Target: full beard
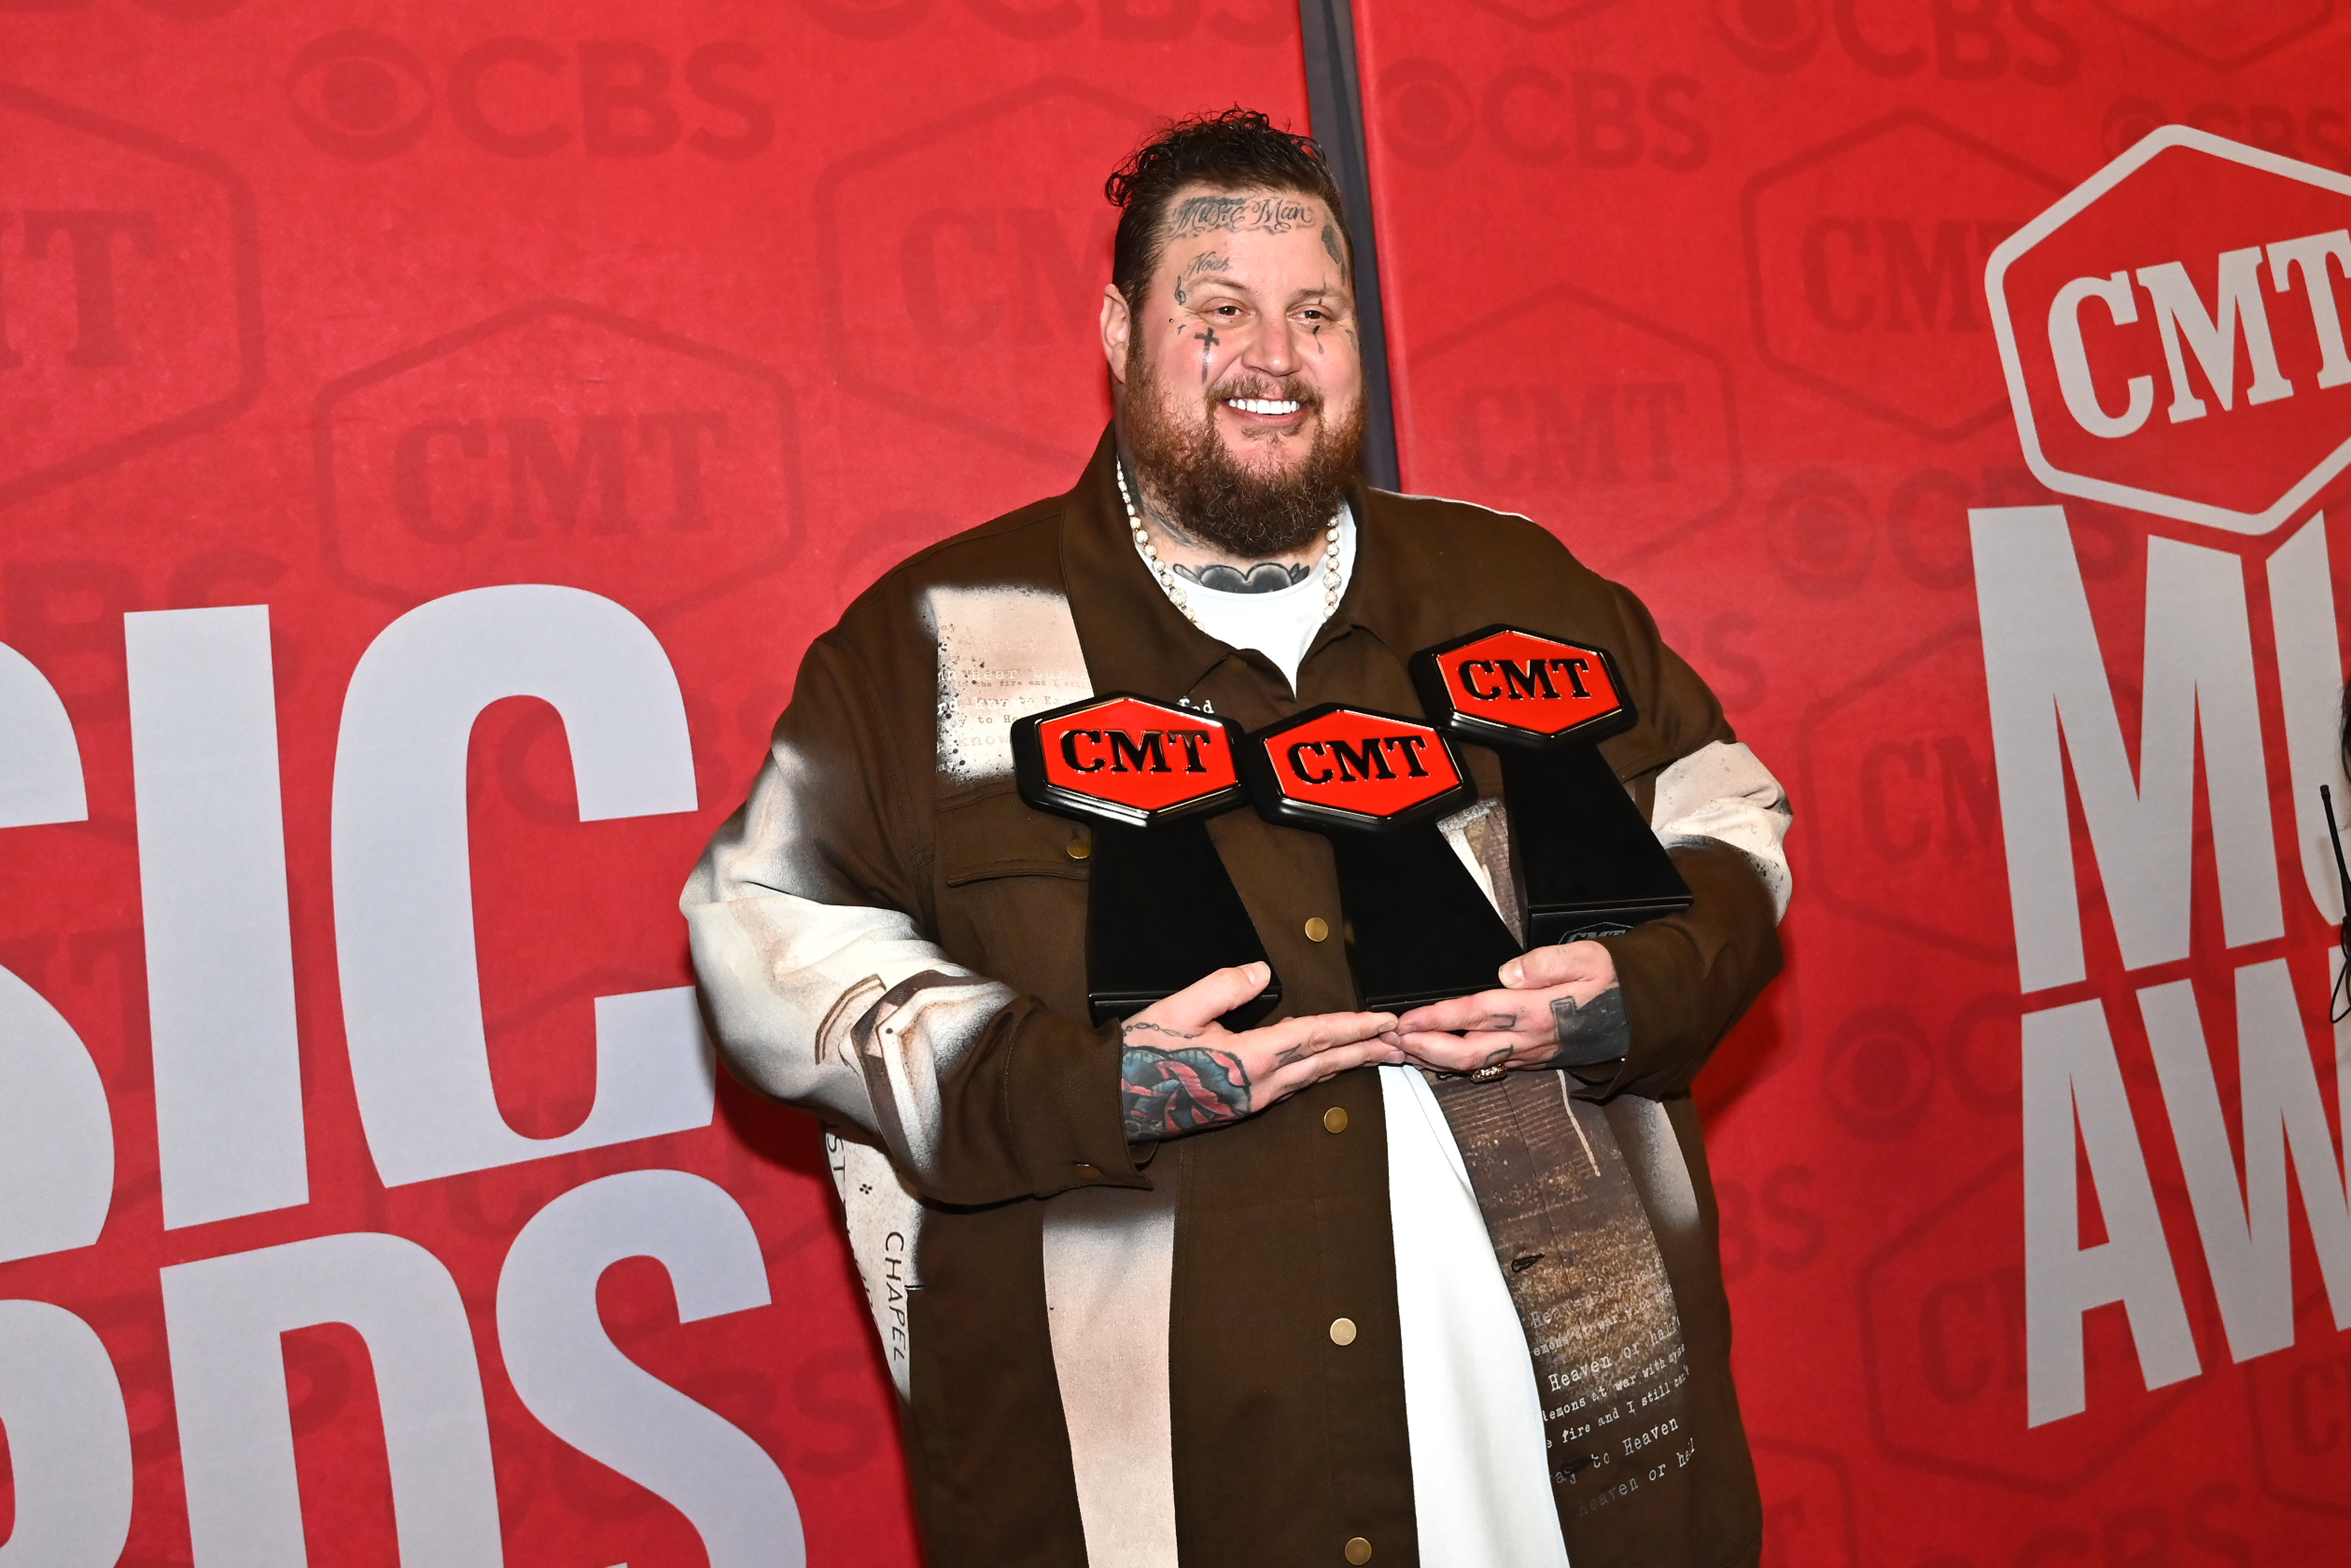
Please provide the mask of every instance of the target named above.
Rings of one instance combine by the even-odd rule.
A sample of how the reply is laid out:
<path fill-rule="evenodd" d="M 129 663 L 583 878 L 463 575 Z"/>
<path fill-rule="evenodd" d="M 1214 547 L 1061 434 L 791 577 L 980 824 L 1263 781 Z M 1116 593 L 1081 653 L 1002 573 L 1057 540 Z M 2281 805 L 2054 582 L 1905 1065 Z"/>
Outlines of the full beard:
<path fill-rule="evenodd" d="M 1131 359 L 1123 434 L 1139 478 L 1186 534 L 1229 555 L 1248 560 L 1266 560 L 1298 550 L 1320 534 L 1336 512 L 1358 465 L 1364 410 L 1359 398 L 1343 424 L 1330 421 L 1322 394 L 1308 385 L 1286 386 L 1253 373 L 1228 378 L 1205 394 L 1198 423 L 1176 418 L 1138 356 Z M 1215 425 L 1215 410 L 1227 400 L 1240 398 L 1290 399 L 1301 402 L 1312 433 L 1304 459 L 1284 470 L 1262 474 L 1234 460 Z"/>

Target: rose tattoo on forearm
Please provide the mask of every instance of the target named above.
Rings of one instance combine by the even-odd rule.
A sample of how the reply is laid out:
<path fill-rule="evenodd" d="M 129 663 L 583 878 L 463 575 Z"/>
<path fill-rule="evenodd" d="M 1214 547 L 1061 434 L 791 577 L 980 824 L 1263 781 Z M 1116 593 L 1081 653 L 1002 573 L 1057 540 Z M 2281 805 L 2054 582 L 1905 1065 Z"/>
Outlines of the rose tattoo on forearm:
<path fill-rule="evenodd" d="M 1562 1066 L 1587 1066 L 1623 1059 L 1630 1050 L 1629 1030 L 1620 986 L 1612 986 L 1581 1004 L 1569 996 L 1557 998 L 1551 1004 L 1556 1026 L 1559 1047 L 1552 1064 Z"/>
<path fill-rule="evenodd" d="M 1238 1058 L 1224 1051 L 1180 1045 L 1164 1050 L 1138 1040 L 1155 1036 L 1177 1041 L 1196 1038 L 1149 1023 L 1129 1023 L 1123 1031 L 1123 1105 L 1125 1135 L 1130 1142 L 1156 1141 L 1219 1125 L 1246 1117 L 1249 1102 L 1249 1075 Z"/>

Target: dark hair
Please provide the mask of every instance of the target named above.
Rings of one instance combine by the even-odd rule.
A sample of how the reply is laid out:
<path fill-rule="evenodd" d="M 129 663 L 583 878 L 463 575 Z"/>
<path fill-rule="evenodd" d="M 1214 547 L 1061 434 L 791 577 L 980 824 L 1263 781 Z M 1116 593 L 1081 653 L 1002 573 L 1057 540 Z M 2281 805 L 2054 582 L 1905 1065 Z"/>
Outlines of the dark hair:
<path fill-rule="evenodd" d="M 1172 121 L 1122 163 L 1104 183 L 1107 199 L 1122 210 L 1114 243 L 1113 284 L 1135 309 L 1162 254 L 1167 209 L 1179 189 L 1199 184 L 1219 192 L 1263 190 L 1307 194 L 1322 201 L 1338 222 L 1351 277 L 1353 260 L 1352 241 L 1346 237 L 1340 191 L 1319 146 L 1311 138 L 1279 130 L 1263 112 L 1237 107 Z"/>

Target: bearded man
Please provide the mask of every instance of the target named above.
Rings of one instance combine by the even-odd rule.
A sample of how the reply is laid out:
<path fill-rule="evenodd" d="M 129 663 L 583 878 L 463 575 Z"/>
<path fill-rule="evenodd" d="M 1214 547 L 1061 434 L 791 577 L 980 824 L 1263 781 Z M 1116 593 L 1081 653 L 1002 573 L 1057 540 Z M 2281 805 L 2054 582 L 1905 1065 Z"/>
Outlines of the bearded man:
<path fill-rule="evenodd" d="M 1366 488 L 1354 477 L 1364 384 L 1338 192 L 1312 142 L 1241 110 L 1170 126 L 1109 181 L 1122 216 L 1100 321 L 1116 415 L 1074 488 L 932 547 L 888 573 L 810 649 L 751 799 L 718 832 L 682 899 L 711 1027 L 739 1076 L 822 1117 L 850 1237 L 899 1393 L 923 1537 L 934 1565 L 1446 1564 L 1484 1568 L 1753 1563 L 1761 1513 L 1730 1377 L 1713 1197 L 1687 1086 L 1717 1041 L 1779 967 L 1775 924 L 1788 894 L 1784 797 L 1640 605 L 1524 517 Z M 1121 690 L 1264 727 L 1323 701 L 1413 714 L 1413 652 L 1503 622 L 1610 651 L 1639 717 L 1601 747 L 1694 894 L 1686 912 L 1509 961 L 1490 990 L 1395 1015 L 1361 1010 L 1329 841 L 1238 810 L 1208 831 L 1283 989 L 1270 1023 L 1237 1031 L 1217 1022 L 1268 984 L 1266 963 L 1227 968 L 1110 1026 L 1089 1022 L 1085 943 L 1091 835 L 1017 793 L 1008 728 L 1021 716 Z M 1442 825 L 1505 919 L 1516 922 L 1499 765 L 1470 749 L 1481 801 Z"/>

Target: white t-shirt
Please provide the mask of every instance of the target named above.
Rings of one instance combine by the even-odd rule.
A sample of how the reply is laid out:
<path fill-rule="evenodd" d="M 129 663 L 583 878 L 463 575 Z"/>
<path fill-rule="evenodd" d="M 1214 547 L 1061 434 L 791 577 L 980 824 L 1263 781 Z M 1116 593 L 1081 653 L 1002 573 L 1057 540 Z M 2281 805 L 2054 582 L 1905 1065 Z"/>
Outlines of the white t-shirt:
<path fill-rule="evenodd" d="M 1260 651 L 1280 669 L 1295 689 L 1298 673 L 1305 653 L 1326 619 L 1324 574 L 1320 556 L 1306 578 L 1286 588 L 1268 592 L 1217 591 L 1186 580 L 1181 587 L 1196 623 L 1209 635 L 1236 648 Z M 1356 530 L 1351 513 L 1343 507 L 1339 518 L 1339 561 L 1343 594 L 1354 560 Z"/>
<path fill-rule="evenodd" d="M 1449 1127 L 1417 1068 L 1381 1067 L 1409 1438 L 1421 1562 L 1428 1568 L 1568 1568 L 1551 1487 L 1540 1396 L 1523 1332 Z M 1200 628 L 1232 647 L 1258 650 L 1282 670 L 1294 689 L 1304 653 L 1327 618 L 1320 561 L 1307 579 L 1273 592 L 1235 594 L 1185 583 L 1186 601 Z M 1352 576 L 1357 532 L 1350 513 L 1340 517 L 1341 589 Z"/>

